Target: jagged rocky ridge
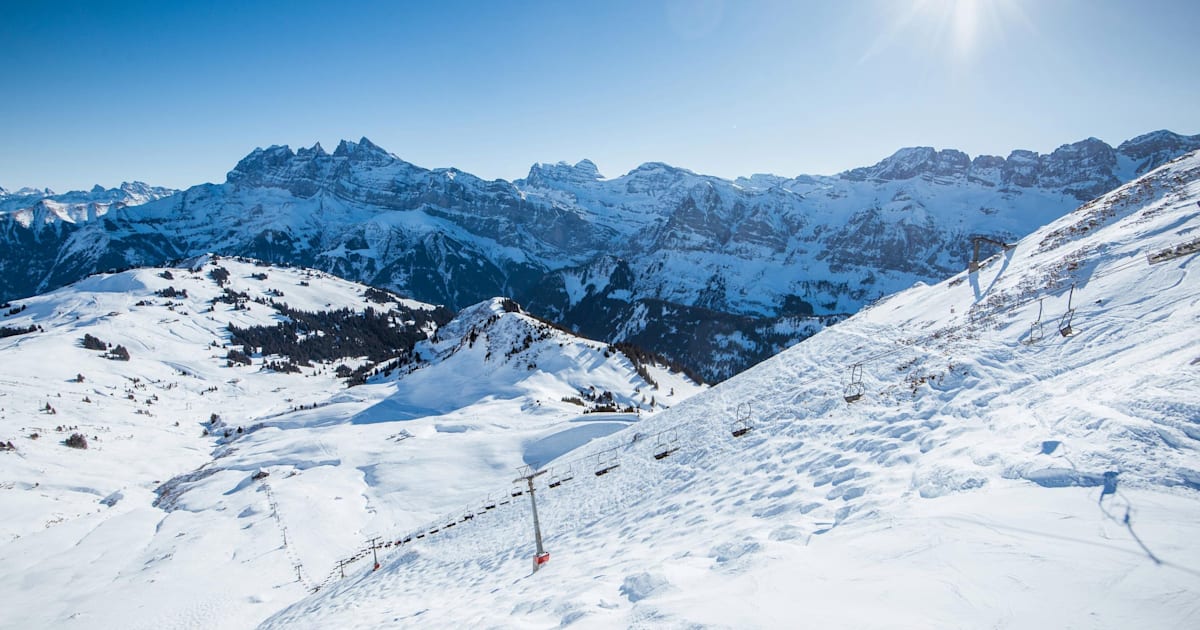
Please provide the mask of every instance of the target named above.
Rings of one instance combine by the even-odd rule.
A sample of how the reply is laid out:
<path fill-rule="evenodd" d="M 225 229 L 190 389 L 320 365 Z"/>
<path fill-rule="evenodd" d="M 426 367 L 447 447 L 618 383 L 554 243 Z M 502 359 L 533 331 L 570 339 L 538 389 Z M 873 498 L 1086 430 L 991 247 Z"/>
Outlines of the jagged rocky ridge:
<path fill-rule="evenodd" d="M 904 149 L 875 165 L 831 176 L 754 176 L 730 181 L 659 163 L 647 163 L 622 176 L 605 180 L 593 162 L 536 164 L 525 179 L 486 181 L 453 168 L 428 170 L 404 161 L 366 140 L 343 142 L 330 154 L 319 145 L 294 151 L 284 145 L 255 150 L 235 166 L 224 184 L 206 184 L 140 205 L 67 218 L 47 212 L 25 222 L 9 211 L 0 229 L 0 299 L 25 296 L 59 286 L 98 270 L 154 264 L 211 251 L 314 267 L 458 309 L 496 295 L 510 295 L 535 313 L 595 338 L 632 342 L 690 365 L 711 381 L 728 377 L 882 296 L 918 282 L 938 281 L 965 266 L 971 234 L 1012 240 L 1133 177 L 1200 146 L 1200 138 L 1159 131 L 1130 140 L 1114 148 L 1094 138 L 1064 146 L 1047 155 L 1015 150 L 1006 158 L 923 147 Z"/>

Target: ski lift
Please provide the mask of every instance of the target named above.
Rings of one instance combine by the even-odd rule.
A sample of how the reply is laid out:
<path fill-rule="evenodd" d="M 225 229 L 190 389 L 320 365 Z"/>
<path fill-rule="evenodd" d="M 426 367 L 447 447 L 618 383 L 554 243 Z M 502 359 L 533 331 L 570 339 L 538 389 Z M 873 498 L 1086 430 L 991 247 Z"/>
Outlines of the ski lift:
<path fill-rule="evenodd" d="M 749 402 L 739 403 L 736 411 L 735 420 L 731 428 L 731 433 L 733 437 L 742 437 L 753 428 L 750 423 L 752 409 Z"/>
<path fill-rule="evenodd" d="M 612 471 L 620 465 L 618 454 L 615 449 L 610 449 L 596 454 L 595 463 L 595 476 L 602 476 Z"/>
<path fill-rule="evenodd" d="M 489 493 L 483 504 L 484 511 L 492 510 L 497 507 L 497 500 Z"/>
<path fill-rule="evenodd" d="M 1042 340 L 1044 336 L 1042 323 L 1043 307 L 1043 300 L 1039 298 L 1039 312 L 1037 318 L 1031 325 L 1030 332 L 1027 338 L 1023 343 L 1026 345 L 1031 345 Z"/>
<path fill-rule="evenodd" d="M 654 460 L 662 460 L 679 450 L 678 439 L 678 435 L 676 429 L 669 429 L 669 430 L 659 433 L 656 438 L 653 453 Z"/>
<path fill-rule="evenodd" d="M 1058 329 L 1060 333 L 1063 337 L 1069 337 L 1074 335 L 1078 332 L 1074 330 L 1072 325 L 1073 321 L 1074 309 L 1072 306 L 1073 298 L 1073 293 L 1075 289 L 1075 285 L 1073 284 L 1069 293 L 1068 306 L 1068 310 L 1062 317 L 1059 322 Z"/>
<path fill-rule="evenodd" d="M 851 368 L 849 382 L 844 388 L 843 397 L 847 403 L 852 403 L 860 400 L 865 392 L 865 386 L 862 381 L 863 367 L 862 363 L 855 363 Z"/>
<path fill-rule="evenodd" d="M 984 243 L 988 243 L 999 247 L 1004 250 L 1012 249 L 1013 245 L 1007 243 L 983 236 L 975 236 L 971 238 L 973 250 L 973 255 L 968 264 L 968 273 L 974 273 L 983 267 L 983 263 L 980 259 L 980 246 Z"/>
<path fill-rule="evenodd" d="M 557 467 L 552 470 L 548 485 L 549 488 L 556 488 L 564 483 L 573 479 L 573 466 L 568 465 L 564 471 L 559 467 Z"/>

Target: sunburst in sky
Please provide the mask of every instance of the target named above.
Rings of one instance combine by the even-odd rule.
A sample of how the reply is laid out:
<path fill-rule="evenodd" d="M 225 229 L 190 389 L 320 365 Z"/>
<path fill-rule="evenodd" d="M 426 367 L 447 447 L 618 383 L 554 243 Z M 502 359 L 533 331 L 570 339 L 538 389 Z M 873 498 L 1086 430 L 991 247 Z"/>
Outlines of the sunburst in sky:
<path fill-rule="evenodd" d="M 9 89 L 0 104 L 0 186 L 82 189 L 136 179 L 177 188 L 223 179 L 231 166 L 257 146 L 326 144 L 364 136 L 422 167 L 452 166 L 486 178 L 523 178 L 534 161 L 592 159 L 606 176 L 617 176 L 646 161 L 660 161 L 730 178 L 758 172 L 828 174 L 872 163 L 905 146 L 931 146 L 1002 156 L 1016 148 L 1044 151 L 1092 136 L 1113 144 L 1159 128 L 1197 134 L 1200 1 L 1188 0 L 618 0 L 587 2 L 463 0 L 428 3 L 363 0 L 335 6 L 326 0 L 0 2 L 0 75 Z"/>
<path fill-rule="evenodd" d="M 961 66 L 968 65 L 978 56 L 1003 43 L 1008 32 L 1018 29 L 1031 32 L 1032 25 L 1021 5 L 1020 0 L 913 0 L 909 2 L 890 2 L 892 13 L 886 17 L 887 27 L 871 41 L 860 62 L 864 62 L 888 51 L 894 46 L 919 47 L 931 55 L 950 64 Z"/>

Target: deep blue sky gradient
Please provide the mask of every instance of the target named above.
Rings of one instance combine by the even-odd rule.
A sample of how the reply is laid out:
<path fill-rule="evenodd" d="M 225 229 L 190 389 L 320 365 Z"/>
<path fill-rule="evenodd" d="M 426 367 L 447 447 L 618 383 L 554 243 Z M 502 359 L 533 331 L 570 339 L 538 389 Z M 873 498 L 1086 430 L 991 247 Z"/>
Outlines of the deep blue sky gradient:
<path fill-rule="evenodd" d="M 1200 133 L 1200 2 L 1186 0 L 611 0 L 444 2 L 288 2 L 51 2 L 0 0 L 0 75 L 6 88 L 0 102 L 0 187 L 47 186 L 61 190 L 136 179 L 177 188 L 217 180 L 255 146 L 324 144 L 331 151 L 338 139 L 366 137 L 406 160 L 428 167 L 454 166 L 487 178 L 524 176 L 532 162 L 592 158 L 606 176 L 618 176 L 645 161 L 661 161 L 716 175 L 831 173 L 877 161 L 902 146 L 924 145 L 1003 155 L 1018 147 L 1044 151 L 1093 135 L 1113 144 L 1159 127 L 1190 134 Z M 974 4 L 975 28 L 957 30 L 955 2 Z"/>

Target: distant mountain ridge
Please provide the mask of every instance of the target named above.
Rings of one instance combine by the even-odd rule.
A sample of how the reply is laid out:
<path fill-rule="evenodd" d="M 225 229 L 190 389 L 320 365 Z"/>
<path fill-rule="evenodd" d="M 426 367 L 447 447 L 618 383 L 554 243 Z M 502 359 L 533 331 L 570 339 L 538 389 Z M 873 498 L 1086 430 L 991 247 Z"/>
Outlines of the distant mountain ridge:
<path fill-rule="evenodd" d="M 903 149 L 876 164 L 831 176 L 753 176 L 730 181 L 659 163 L 646 163 L 622 176 L 605 180 L 593 162 L 535 164 L 524 179 L 487 181 L 453 168 L 425 169 L 398 158 L 367 140 L 341 142 L 331 154 L 319 145 L 295 150 L 283 145 L 257 149 L 238 162 L 223 184 L 203 184 L 168 196 L 92 214 L 4 212 L 0 228 L 0 299 L 35 294 L 99 270 L 156 264 L 209 251 L 313 267 L 457 309 L 499 295 L 509 295 L 533 312 L 594 338 L 632 342 L 692 366 L 711 381 L 726 378 L 882 296 L 918 282 L 936 282 L 965 266 L 972 234 L 1012 240 L 1132 178 L 1200 146 L 1200 138 L 1158 130 L 1113 147 L 1092 138 L 1043 154 L 1017 150 L 1005 158 L 922 147 Z"/>
<path fill-rule="evenodd" d="M 89 212 L 100 215 L 115 207 L 125 207 L 139 205 L 175 194 L 180 191 L 168 188 L 151 186 L 143 182 L 124 182 L 116 188 L 106 189 L 98 185 L 87 191 L 75 191 L 59 194 L 48 188 L 38 189 L 25 187 L 15 191 L 8 191 L 0 186 L 0 216 L 8 216 L 18 221 L 27 221 L 29 225 L 49 223 L 55 220 L 71 221 L 86 220 Z M 40 211 L 50 213 L 39 221 L 31 218 Z"/>

